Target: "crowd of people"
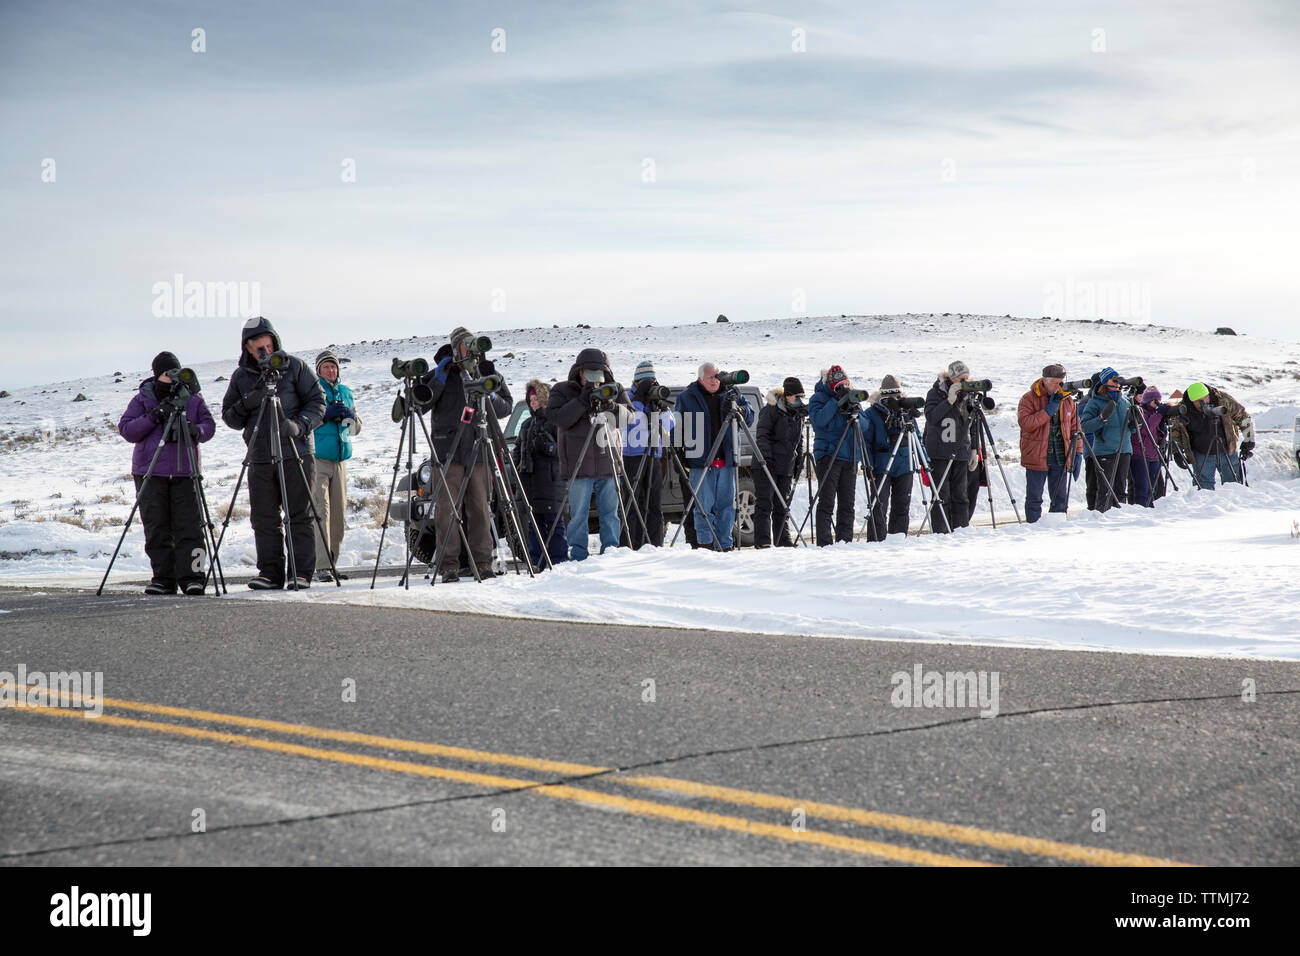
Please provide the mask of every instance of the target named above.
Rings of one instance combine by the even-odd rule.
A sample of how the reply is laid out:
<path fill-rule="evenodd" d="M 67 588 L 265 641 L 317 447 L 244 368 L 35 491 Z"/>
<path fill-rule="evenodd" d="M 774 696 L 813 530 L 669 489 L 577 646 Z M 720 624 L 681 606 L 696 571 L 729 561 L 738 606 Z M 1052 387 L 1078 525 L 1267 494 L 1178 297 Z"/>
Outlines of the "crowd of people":
<path fill-rule="evenodd" d="M 422 413 L 427 413 L 433 457 L 433 524 L 440 547 L 435 571 L 446 584 L 461 579 L 470 563 L 479 579 L 502 573 L 492 554 L 504 532 L 494 514 L 494 499 L 513 511 L 532 570 L 589 557 L 589 511 L 595 502 L 600 550 L 665 545 L 664 488 L 672 474 L 680 474 L 686 535 L 692 548 L 735 550 L 737 481 L 743 464 L 754 485 L 754 547 L 792 547 L 803 537 L 789 510 L 796 481 L 814 476 L 812 541 L 819 546 L 855 540 L 857 485 L 862 480 L 871 512 L 863 517 L 868 542 L 909 533 L 912 494 L 919 481 L 929 506 L 922 527 L 943 534 L 971 524 L 994 451 L 985 413 L 994 407 L 988 381 L 973 381 L 966 362 L 955 360 L 939 372 L 923 398 L 909 398 L 896 375 L 886 374 L 874 390 L 857 389 L 842 365 L 823 368 L 809 398 L 798 377 L 787 376 L 756 411 L 737 385 L 746 379 L 703 361 L 693 381 L 672 399 L 648 359 L 634 368 L 630 391 L 618 382 L 605 351 L 583 348 L 561 382 L 529 381 L 524 389 L 528 413 L 510 451 L 494 447 L 495 462 L 481 455 L 484 436 L 497 435 L 514 407 L 510 390 L 470 330 L 458 327 L 418 376 Z M 1253 423 L 1242 405 L 1222 389 L 1198 381 L 1171 395 L 1108 367 L 1071 383 L 1062 364 L 1050 363 L 1022 396 L 1017 409 L 1027 522 L 1068 509 L 1072 484 L 1084 478 L 1087 508 L 1103 512 L 1124 504 L 1150 508 L 1167 490 L 1171 466 L 1187 472 L 1198 489 L 1241 480 L 1256 443 Z M 258 574 L 248 584 L 253 590 L 300 589 L 346 577 L 335 567 L 344 535 L 348 462 L 361 422 L 351 390 L 340 381 L 341 359 L 330 349 L 317 354 L 314 371 L 284 350 L 272 323 L 259 316 L 243 325 L 240 356 L 221 403 L 221 421 L 243 434 Z M 119 422 L 120 434 L 135 445 L 132 464 L 152 575 L 148 594 L 204 594 L 206 550 L 194 481 L 201 468 L 197 447 L 215 434 L 215 421 L 198 391 L 172 398 L 180 360 L 163 351 Z"/>

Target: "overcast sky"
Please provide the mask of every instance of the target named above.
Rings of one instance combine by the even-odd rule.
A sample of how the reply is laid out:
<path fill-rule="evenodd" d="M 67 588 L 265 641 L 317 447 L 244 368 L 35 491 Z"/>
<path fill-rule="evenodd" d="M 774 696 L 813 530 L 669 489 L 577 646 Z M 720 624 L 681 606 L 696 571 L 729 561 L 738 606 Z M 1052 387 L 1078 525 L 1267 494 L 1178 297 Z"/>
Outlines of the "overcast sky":
<path fill-rule="evenodd" d="M 1 387 L 142 367 L 163 347 L 192 363 L 237 354 L 239 309 L 193 315 L 159 300 L 159 282 L 247 283 L 292 350 L 374 338 L 547 324 L 680 324 L 727 314 L 735 321 L 797 314 L 947 312 L 1108 317 L 1295 339 L 1300 286 L 1300 5 L 1293 2 L 832 2 L 366 3 L 4 2 L 0 4 L 0 259 Z"/>

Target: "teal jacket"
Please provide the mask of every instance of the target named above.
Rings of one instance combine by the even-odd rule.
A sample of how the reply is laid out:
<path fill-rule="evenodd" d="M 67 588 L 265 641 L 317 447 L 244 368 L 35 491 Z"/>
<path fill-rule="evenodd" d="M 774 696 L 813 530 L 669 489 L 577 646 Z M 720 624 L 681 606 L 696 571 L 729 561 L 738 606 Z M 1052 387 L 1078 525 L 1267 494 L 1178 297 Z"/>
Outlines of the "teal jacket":
<path fill-rule="evenodd" d="M 325 421 L 314 430 L 315 453 L 316 458 L 334 461 L 346 461 L 352 457 L 352 437 L 360 433 L 361 419 L 356 412 L 353 394 L 347 386 L 337 383 L 332 385 L 323 378 L 317 377 L 325 397 L 326 409 L 331 403 L 342 402 L 351 410 L 351 416 L 343 419 Z"/>
<path fill-rule="evenodd" d="M 1101 412 L 1111 399 L 1109 395 L 1094 395 L 1087 403 L 1080 417 L 1082 432 L 1091 436 L 1092 454 L 1099 456 L 1132 453 L 1132 431 L 1128 426 L 1127 417 L 1129 401 L 1120 393 L 1115 398 L 1116 406 L 1108 421 L 1104 424 L 1100 418 Z"/>

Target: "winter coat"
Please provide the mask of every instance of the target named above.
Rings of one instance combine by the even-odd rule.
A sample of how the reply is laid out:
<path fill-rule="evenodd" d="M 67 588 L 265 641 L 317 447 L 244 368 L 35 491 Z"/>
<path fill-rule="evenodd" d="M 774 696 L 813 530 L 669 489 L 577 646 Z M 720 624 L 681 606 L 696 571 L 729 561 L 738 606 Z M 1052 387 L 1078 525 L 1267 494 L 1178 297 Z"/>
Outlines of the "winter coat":
<path fill-rule="evenodd" d="M 641 457 L 645 452 L 648 445 L 654 458 L 662 458 L 665 445 L 671 441 L 670 434 L 675 425 L 675 417 L 671 410 L 665 410 L 658 415 L 660 429 L 663 434 L 655 435 L 645 403 L 638 399 L 632 397 L 631 404 L 633 412 L 625 430 L 624 457 Z"/>
<path fill-rule="evenodd" d="M 339 383 L 332 384 L 322 377 L 317 378 L 322 388 L 327 406 L 339 402 L 347 406 L 352 413 L 348 418 L 323 421 L 313 434 L 316 458 L 334 461 L 346 461 L 352 457 L 352 437 L 360 433 L 362 423 L 360 416 L 356 413 L 354 396 L 348 387 Z"/>
<path fill-rule="evenodd" d="M 1092 453 L 1097 457 L 1132 453 L 1132 430 L 1127 423 L 1127 415 L 1130 404 L 1121 392 L 1113 396 L 1103 388 L 1102 393 L 1094 394 L 1088 401 L 1081 415 L 1081 427 L 1084 433 L 1092 436 Z M 1115 407 L 1107 422 L 1102 423 L 1100 415 L 1111 400 L 1115 400 Z"/>
<path fill-rule="evenodd" d="M 1026 470 L 1047 471 L 1052 419 L 1045 410 L 1052 397 L 1047 394 L 1041 378 L 1036 381 L 1020 400 L 1017 414 L 1020 431 L 1021 464 Z M 1058 390 L 1057 394 L 1061 399 L 1056 417 L 1060 427 L 1066 453 L 1065 467 L 1071 468 L 1076 452 L 1080 451 L 1079 442 L 1081 433 L 1078 408 L 1073 399 Z"/>
<path fill-rule="evenodd" d="M 904 437 L 890 467 L 890 457 L 895 443 L 903 431 L 896 427 L 889 427 L 890 411 L 880 399 L 878 393 L 873 393 L 864 421 L 864 436 L 871 459 L 873 470 L 878 477 L 883 475 L 888 468 L 891 479 L 912 473 L 910 452 L 907 439 Z"/>
<path fill-rule="evenodd" d="M 562 496 L 568 476 L 562 472 L 558 452 L 556 428 L 549 418 L 545 408 L 541 408 L 527 419 L 520 428 L 514 448 L 516 463 L 524 490 L 533 509 L 537 513 L 556 514 L 563 510 Z"/>
<path fill-rule="evenodd" d="M 468 468 L 474 459 L 478 420 L 477 401 L 472 406 L 466 396 L 464 385 L 466 373 L 452 361 L 452 347 L 445 343 L 434 356 L 435 366 L 420 380 L 429 390 L 430 421 L 433 443 L 439 459 L 445 465 L 458 465 Z M 507 419 L 513 408 L 513 399 L 502 376 L 500 387 L 488 394 L 486 403 L 501 421 Z M 480 377 L 496 374 L 494 363 L 485 358 L 478 362 Z M 456 452 L 452 457 L 453 444 Z"/>
<path fill-rule="evenodd" d="M 548 416 L 556 428 L 560 463 L 566 482 L 577 467 L 577 478 L 606 478 L 615 476 L 613 454 L 621 454 L 619 428 L 620 424 L 613 413 L 604 413 L 608 426 L 608 435 L 615 447 L 611 448 L 598 435 L 591 435 L 593 428 L 590 416 L 589 392 L 585 393 L 582 372 L 583 366 L 598 365 L 603 369 L 605 382 L 614 383 L 614 377 L 605 353 L 591 347 L 580 352 L 566 379 L 551 388 L 547 409 Z M 631 405 L 623 385 L 619 385 L 614 404 L 630 411 Z M 583 456 L 584 444 L 588 448 Z"/>
<path fill-rule="evenodd" d="M 858 461 L 861 457 L 855 430 L 849 428 L 850 418 L 842 413 L 833 391 L 825 382 L 819 381 L 816 385 L 812 396 L 808 403 L 810 420 L 814 431 L 814 458 L 818 461 L 829 456 L 839 448 L 836 459 L 842 461 Z M 860 410 L 856 419 L 865 429 L 866 423 L 866 410 Z"/>
<path fill-rule="evenodd" d="M 276 388 L 285 421 L 296 421 L 301 433 L 292 439 L 282 425 L 280 430 L 282 454 L 289 458 L 294 457 L 287 449 L 292 445 L 301 457 L 313 457 L 312 432 L 322 421 L 325 405 L 324 395 L 315 375 L 305 362 L 295 356 L 289 356 L 288 365 L 281 371 Z M 222 419 L 229 427 L 242 430 L 246 445 L 253 440 L 253 430 L 257 421 L 258 407 L 249 411 L 242 402 L 257 389 L 261 372 L 255 358 L 244 348 L 243 343 L 262 334 L 271 334 L 275 351 L 282 350 L 280 338 L 268 320 L 262 319 L 258 326 L 244 328 L 238 367 L 231 375 L 222 405 Z M 271 424 L 264 416 L 256 437 L 256 444 L 250 448 L 249 461 L 265 465 L 273 460 L 271 449 Z"/>
<path fill-rule="evenodd" d="M 1203 455 L 1213 453 L 1216 422 L 1222 422 L 1225 445 L 1229 454 L 1238 453 L 1239 441 L 1255 442 L 1256 436 L 1253 421 L 1242 405 L 1226 392 L 1208 385 L 1208 405 L 1225 407 L 1226 415 L 1221 419 L 1203 413 L 1184 395 L 1180 405 L 1185 413 L 1171 416 L 1170 435 L 1189 462 L 1193 460 L 1191 450 Z"/>
<path fill-rule="evenodd" d="M 788 411 L 783 401 L 784 392 L 780 386 L 769 391 L 766 397 L 766 403 L 759 413 L 755 437 L 757 445 L 774 477 L 786 477 L 795 474 L 803 454 L 803 427 L 801 417 Z"/>
<path fill-rule="evenodd" d="M 145 475 L 162 438 L 164 426 L 153 421 L 149 415 L 160 403 L 156 394 L 154 378 L 147 378 L 140 383 L 139 391 L 132 399 L 120 420 L 118 429 L 123 438 L 135 444 L 132 457 L 132 475 Z M 188 477 L 191 473 L 182 442 L 174 442 L 159 455 L 153 474 L 162 477 Z M 208 442 L 215 434 L 215 421 L 200 394 L 190 395 L 185 407 L 185 413 L 189 422 L 199 428 L 199 442 Z M 196 444 L 195 449 L 195 464 L 201 474 L 201 458 Z"/>
<path fill-rule="evenodd" d="M 1157 444 L 1162 442 L 1168 427 L 1169 418 L 1178 415 L 1174 407 L 1160 402 L 1154 411 L 1145 405 L 1139 406 L 1139 411 L 1145 422 L 1145 427 L 1140 427 L 1137 433 L 1134 450 L 1134 458 L 1151 462 L 1160 460 Z M 1155 442 L 1151 441 L 1154 436 Z"/>
<path fill-rule="evenodd" d="M 927 394 L 924 409 L 925 425 L 923 442 L 930 461 L 968 461 L 971 453 L 970 426 L 970 414 L 963 400 L 954 405 L 948 402 L 948 391 L 952 384 L 945 375 L 940 375 Z"/>
<path fill-rule="evenodd" d="M 712 430 L 706 394 L 699 380 L 691 383 L 677 398 L 676 409 L 683 422 L 687 422 L 687 416 L 691 415 L 691 430 L 684 431 L 687 436 L 695 435 L 697 456 L 684 458 L 688 468 L 707 468 L 712 464 L 707 457 L 712 444 Z M 725 431 L 716 456 L 724 461 L 726 468 L 736 464 L 735 450 L 733 444 L 733 430 L 729 428 Z M 755 413 L 744 396 L 737 393 L 737 405 L 746 424 L 752 426 L 755 420 Z M 692 450 L 688 445 L 687 454 Z M 722 425 L 721 417 L 718 426 Z"/>

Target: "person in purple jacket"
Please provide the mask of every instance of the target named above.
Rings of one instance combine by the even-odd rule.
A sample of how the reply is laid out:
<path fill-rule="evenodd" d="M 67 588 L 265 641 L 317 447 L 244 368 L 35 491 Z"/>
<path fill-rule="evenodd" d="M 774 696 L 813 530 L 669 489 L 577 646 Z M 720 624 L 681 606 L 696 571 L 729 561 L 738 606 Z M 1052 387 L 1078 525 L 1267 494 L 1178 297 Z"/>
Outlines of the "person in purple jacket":
<path fill-rule="evenodd" d="M 1134 503 L 1146 507 L 1153 507 L 1161 466 L 1157 442 L 1161 441 L 1167 428 L 1165 419 L 1177 413 L 1172 407 L 1162 402 L 1162 393 L 1154 386 L 1149 386 L 1140 397 L 1139 411 L 1145 422 L 1134 437 L 1134 451 L 1130 464 Z"/>
<path fill-rule="evenodd" d="M 123 438 L 133 443 L 132 469 L 145 537 L 145 549 L 152 565 L 152 579 L 144 593 L 152 595 L 176 594 L 178 587 L 186 595 L 204 594 L 206 559 L 202 520 L 188 456 L 174 429 L 166 437 L 163 432 L 171 409 L 164 404 L 176 387 L 170 374 L 181 367 L 174 353 L 161 352 L 152 361 L 153 377 L 144 379 L 117 426 Z M 198 445 L 213 438 L 216 423 L 201 396 L 195 392 L 186 402 L 185 411 L 194 449 L 194 469 L 201 474 Z M 144 479 L 161 442 L 163 446 L 147 484 Z"/>

